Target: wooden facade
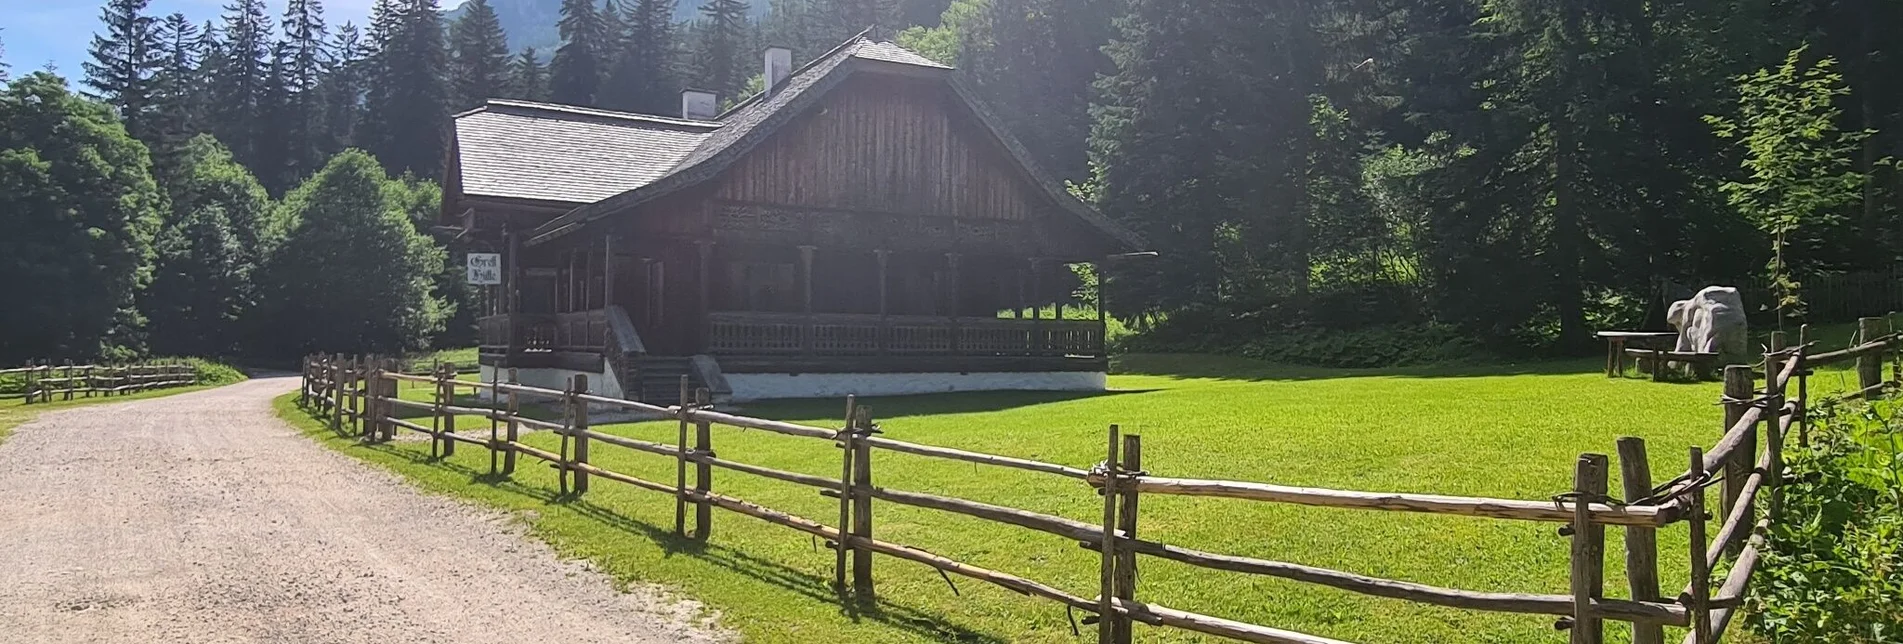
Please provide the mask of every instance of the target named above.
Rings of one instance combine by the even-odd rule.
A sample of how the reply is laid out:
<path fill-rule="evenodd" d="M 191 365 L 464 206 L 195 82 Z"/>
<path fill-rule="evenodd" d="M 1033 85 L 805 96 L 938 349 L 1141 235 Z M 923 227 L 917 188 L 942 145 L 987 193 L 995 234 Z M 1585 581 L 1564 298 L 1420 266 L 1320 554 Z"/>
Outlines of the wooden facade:
<path fill-rule="evenodd" d="M 476 198 L 446 203 L 506 255 L 501 313 L 482 319 L 485 363 L 527 366 L 649 360 L 667 356 L 709 356 L 730 372 L 839 372 L 1102 371 L 1104 364 L 1103 319 L 1050 320 L 1048 307 L 1070 301 L 1071 266 L 1138 249 L 1064 200 L 944 71 L 876 61 L 829 69 L 842 77 L 772 109 L 787 111 L 768 132 L 757 125 L 723 166 L 704 172 L 706 179 L 591 219 L 550 218 L 559 205 Z M 737 119 L 770 107 L 756 104 L 728 115 Z"/>

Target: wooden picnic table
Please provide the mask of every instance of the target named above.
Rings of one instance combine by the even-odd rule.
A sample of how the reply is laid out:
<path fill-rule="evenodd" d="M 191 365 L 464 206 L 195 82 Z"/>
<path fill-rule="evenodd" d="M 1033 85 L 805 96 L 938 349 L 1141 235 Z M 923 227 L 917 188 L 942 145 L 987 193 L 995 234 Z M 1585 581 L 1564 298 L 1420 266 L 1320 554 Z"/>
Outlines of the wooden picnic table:
<path fill-rule="evenodd" d="M 1596 336 L 1606 340 L 1608 344 L 1608 353 L 1606 365 L 1606 377 L 1616 377 L 1623 374 L 1625 366 L 1626 347 L 1631 344 L 1636 348 L 1660 350 L 1667 350 L 1674 347 L 1678 336 L 1677 332 L 1633 331 L 1610 330 L 1597 332 Z"/>

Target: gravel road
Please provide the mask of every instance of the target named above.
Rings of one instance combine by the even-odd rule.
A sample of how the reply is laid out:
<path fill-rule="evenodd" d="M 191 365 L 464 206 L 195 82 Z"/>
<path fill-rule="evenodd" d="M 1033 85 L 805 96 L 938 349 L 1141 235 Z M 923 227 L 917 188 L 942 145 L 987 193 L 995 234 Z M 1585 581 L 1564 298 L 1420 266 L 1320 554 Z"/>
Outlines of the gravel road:
<path fill-rule="evenodd" d="M 393 474 L 371 468 L 301 437 L 271 414 L 270 398 L 296 388 L 296 378 L 263 378 L 208 391 L 47 413 L 0 444 L 0 642 L 285 642 L 289 643 L 492 642 L 721 642 L 732 638 L 706 626 L 698 606 L 647 586 L 617 592 L 610 579 L 579 562 L 563 561 L 502 514 L 419 492 Z"/>

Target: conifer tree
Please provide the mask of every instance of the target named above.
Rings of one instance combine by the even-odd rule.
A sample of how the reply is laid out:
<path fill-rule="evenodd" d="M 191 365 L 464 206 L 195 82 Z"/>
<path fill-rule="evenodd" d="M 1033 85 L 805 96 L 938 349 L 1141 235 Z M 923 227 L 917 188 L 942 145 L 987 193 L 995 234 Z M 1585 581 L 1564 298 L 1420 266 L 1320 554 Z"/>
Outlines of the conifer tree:
<path fill-rule="evenodd" d="M 442 161 L 442 132 L 448 121 L 448 100 L 447 73 L 449 64 L 441 11 L 436 0 L 400 0 L 399 20 L 387 46 L 381 53 L 374 85 L 384 85 L 388 100 L 382 111 L 372 110 L 369 117 L 380 122 L 386 134 L 372 151 L 393 173 L 413 172 L 421 176 L 434 177 L 439 172 Z"/>
<path fill-rule="evenodd" d="M 227 6 L 223 28 L 219 31 L 215 64 L 206 68 L 209 123 L 212 133 L 229 148 L 238 162 L 254 169 L 258 167 L 257 137 L 263 129 L 258 109 L 267 89 L 271 51 L 271 28 L 266 16 L 263 0 L 234 0 L 234 4 Z"/>
<path fill-rule="evenodd" d="M 613 36 L 606 31 L 606 25 L 592 0 L 563 0 L 561 11 L 562 17 L 558 25 L 563 42 L 556 52 L 550 66 L 550 96 L 554 102 L 576 105 L 595 105 L 603 78 L 604 58 L 612 49 Z"/>
<path fill-rule="evenodd" d="M 4 42 L 0 40 L 0 82 L 6 82 L 8 79 L 8 71 L 10 64 L 6 62 L 5 55 Z"/>
<path fill-rule="evenodd" d="M 454 94 L 453 109 L 460 110 L 480 106 L 487 99 L 505 94 L 509 75 L 509 55 L 505 33 L 493 9 L 486 0 L 470 0 L 463 5 L 464 14 L 451 26 L 450 36 L 452 87 Z"/>
<path fill-rule="evenodd" d="M 153 76 L 152 132 L 148 138 L 155 174 L 161 183 L 167 183 L 180 165 L 179 157 L 186 142 L 204 128 L 202 94 L 203 79 L 199 72 L 204 44 L 197 26 L 180 13 L 174 13 L 163 19 L 158 26 L 162 52 L 162 63 Z"/>
<path fill-rule="evenodd" d="M 390 85 L 390 65 L 400 49 L 397 43 L 403 17 L 399 0 L 376 0 L 372 7 L 370 23 L 364 39 L 365 58 L 362 77 L 364 90 L 363 103 L 355 134 L 351 141 L 352 146 L 373 152 L 388 148 L 392 132 L 384 117 L 389 113 L 396 88 Z"/>
<path fill-rule="evenodd" d="M 510 97 L 532 101 L 548 101 L 548 69 L 540 62 L 536 50 L 531 47 L 523 50 L 511 63 L 508 89 Z"/>
<path fill-rule="evenodd" d="M 898 32 L 908 25 L 901 24 L 901 13 L 898 0 L 812 0 L 816 19 L 816 39 L 825 47 L 831 47 L 855 35 L 870 29 L 868 36 L 876 40 L 888 40 L 896 38 Z"/>
<path fill-rule="evenodd" d="M 149 0 L 110 0 L 101 11 L 104 33 L 93 35 L 89 60 L 82 63 L 86 84 L 94 90 L 93 95 L 118 110 L 127 132 L 136 138 L 148 137 L 148 122 L 152 99 L 152 76 L 163 62 L 156 19 L 144 14 Z"/>
<path fill-rule="evenodd" d="M 347 22 L 340 27 L 328 46 L 330 53 L 330 62 L 320 82 L 324 139 L 320 150 L 326 157 L 353 145 L 365 145 L 358 137 L 364 116 L 365 84 L 369 64 L 367 47 L 356 25 Z"/>
<path fill-rule="evenodd" d="M 735 99 L 743 88 L 750 69 L 747 63 L 752 59 L 745 45 L 749 6 L 746 0 L 712 0 L 700 7 L 703 19 L 697 31 L 697 67 L 696 82 L 713 91 L 724 100 Z"/>
<path fill-rule="evenodd" d="M 674 76 L 674 56 L 677 50 L 671 21 L 675 0 L 625 0 L 625 10 L 619 21 L 626 29 L 619 39 L 613 66 L 606 82 L 599 94 L 599 103 L 607 108 L 650 113 L 663 113 L 672 109 L 677 100 Z"/>
<path fill-rule="evenodd" d="M 290 50 L 285 42 L 275 47 L 266 72 L 265 83 L 257 103 L 257 129 L 253 136 L 254 146 L 254 158 L 250 168 L 267 189 L 281 195 L 296 179 L 292 166 L 293 143 L 291 133 L 295 131 L 293 101 L 287 71 L 290 66 Z"/>
<path fill-rule="evenodd" d="M 277 134 L 285 139 L 285 177 L 300 177 L 313 172 L 325 158 L 327 135 L 325 131 L 324 102 L 318 86 L 330 64 L 325 39 L 327 34 L 321 0 L 289 0 L 282 24 L 286 51 L 283 70 L 285 101 L 282 118 L 275 129 Z M 272 186 L 280 192 L 289 186 L 283 183 Z"/>

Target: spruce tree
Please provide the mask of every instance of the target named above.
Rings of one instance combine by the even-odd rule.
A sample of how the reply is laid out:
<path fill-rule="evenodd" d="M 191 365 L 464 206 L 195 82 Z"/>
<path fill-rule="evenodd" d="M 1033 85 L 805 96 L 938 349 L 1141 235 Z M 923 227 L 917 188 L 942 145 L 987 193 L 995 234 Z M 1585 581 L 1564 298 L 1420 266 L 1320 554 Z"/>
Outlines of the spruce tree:
<path fill-rule="evenodd" d="M 509 55 L 505 33 L 493 9 L 486 0 L 471 0 L 463 5 L 464 14 L 451 26 L 450 36 L 452 88 L 454 93 L 453 109 L 460 110 L 482 105 L 487 99 L 505 94 L 509 75 Z"/>
<path fill-rule="evenodd" d="M 612 49 L 613 36 L 606 31 L 606 25 L 592 0 L 563 0 L 561 11 L 562 18 L 558 24 L 563 43 L 557 50 L 550 65 L 550 97 L 554 102 L 574 105 L 595 105 L 603 78 L 604 58 Z"/>
<path fill-rule="evenodd" d="M 620 22 L 625 28 L 617 47 L 617 54 L 606 84 L 599 93 L 599 103 L 607 108 L 650 113 L 665 113 L 675 108 L 678 88 L 674 79 L 676 46 L 671 21 L 675 0 L 626 0 Z"/>
<path fill-rule="evenodd" d="M 347 22 L 339 28 L 328 46 L 330 53 L 330 62 L 320 82 L 324 139 L 321 150 L 327 157 L 348 147 L 368 145 L 358 138 L 364 116 L 365 83 L 369 70 L 369 53 L 358 28 L 353 24 Z"/>
<path fill-rule="evenodd" d="M 889 40 L 895 38 L 900 30 L 910 25 L 901 24 L 901 13 L 898 0 L 812 0 L 816 18 L 815 37 L 823 47 L 831 47 L 855 35 L 870 29 L 869 37 L 878 40 Z"/>
<path fill-rule="evenodd" d="M 163 53 L 162 64 L 153 76 L 152 132 L 148 138 L 156 178 L 167 184 L 180 164 L 180 156 L 187 141 L 204 128 L 202 94 L 202 78 L 199 73 L 203 43 L 198 27 L 182 14 L 174 13 L 163 19 L 158 26 Z"/>
<path fill-rule="evenodd" d="M 700 7 L 703 19 L 697 32 L 697 69 L 696 82 L 713 91 L 723 99 L 731 100 L 737 97 L 750 74 L 750 50 L 745 47 L 749 6 L 746 0 L 712 0 Z"/>
<path fill-rule="evenodd" d="M 286 94 L 282 117 L 276 132 L 285 139 L 285 177 L 290 178 L 300 177 L 314 171 L 325 158 L 328 137 L 324 115 L 325 103 L 319 87 L 331 56 L 325 41 L 327 35 L 321 0 L 289 0 L 282 24 L 286 51 L 283 72 L 283 84 Z M 286 183 L 273 186 L 278 192 L 288 187 Z"/>
<path fill-rule="evenodd" d="M 6 62 L 5 55 L 4 42 L 0 40 L 0 82 L 6 82 L 8 79 L 8 71 L 10 64 Z"/>
<path fill-rule="evenodd" d="M 223 28 L 219 31 L 215 64 L 206 66 L 209 123 L 212 133 L 229 148 L 238 161 L 256 171 L 258 159 L 258 135 L 264 130 L 258 111 L 259 103 L 267 90 L 271 51 L 271 31 L 263 0 L 234 0 L 234 4 L 227 6 Z"/>
<path fill-rule="evenodd" d="M 274 50 L 266 72 L 265 82 L 257 104 L 257 129 L 253 136 L 254 146 L 254 157 L 251 169 L 268 190 L 280 194 L 297 180 L 292 168 L 293 133 L 297 130 L 294 120 L 294 106 L 287 71 L 291 64 L 289 47 L 281 42 Z"/>
<path fill-rule="evenodd" d="M 1063 179 L 1082 181 L 1087 173 L 1086 153 L 1092 86 L 1098 76 L 1112 71 L 1101 50 L 1111 31 L 1111 8 L 1106 0 L 990 0 L 982 16 L 963 25 L 958 66 L 965 71 L 1005 124 L 1028 148 L 1042 166 Z"/>
<path fill-rule="evenodd" d="M 402 0 L 396 29 L 391 34 L 390 45 L 381 52 L 377 70 L 380 75 L 371 82 L 385 87 L 387 101 L 382 112 L 373 111 L 370 117 L 383 123 L 385 135 L 373 152 L 393 172 L 412 172 L 425 177 L 436 177 L 442 162 L 442 133 L 448 121 L 448 100 L 447 74 L 449 63 L 441 12 L 437 0 Z"/>
<path fill-rule="evenodd" d="M 540 62 L 536 50 L 531 47 L 523 50 L 511 63 L 508 91 L 511 97 L 524 100 L 535 101 L 548 100 L 548 69 Z"/>
<path fill-rule="evenodd" d="M 356 132 L 350 145 L 374 152 L 386 149 L 391 145 L 392 129 L 387 121 L 396 88 L 391 83 L 390 67 L 400 50 L 398 40 L 402 26 L 403 12 L 398 0 L 376 0 L 372 7 L 370 24 L 365 35 L 363 74 L 364 97 Z"/>
<path fill-rule="evenodd" d="M 82 63 L 86 85 L 94 89 L 94 96 L 117 109 L 128 132 L 136 138 L 147 138 L 153 90 L 151 77 L 162 64 L 162 53 L 156 19 L 144 14 L 149 0 L 110 0 L 101 11 L 104 33 L 93 35 L 89 60 Z"/>

